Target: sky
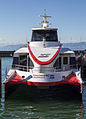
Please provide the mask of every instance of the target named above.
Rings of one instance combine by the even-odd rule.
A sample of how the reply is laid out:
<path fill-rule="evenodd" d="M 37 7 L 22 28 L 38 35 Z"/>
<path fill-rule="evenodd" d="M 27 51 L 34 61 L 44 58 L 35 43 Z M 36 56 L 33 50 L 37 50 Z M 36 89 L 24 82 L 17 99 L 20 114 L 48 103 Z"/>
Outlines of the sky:
<path fill-rule="evenodd" d="M 70 42 L 68 43 L 75 42 L 82 42 L 86 41 L 86 0 L 0 0 L 0 46 L 7 45 L 12 45 L 16 44 L 25 43 L 31 39 L 31 31 L 33 27 L 40 27 L 39 23 L 42 21 L 42 17 L 41 19 L 39 16 L 44 14 L 44 9 L 46 9 L 46 11 L 47 15 L 52 16 L 52 17 L 47 20 L 51 23 L 51 25 L 50 27 L 58 28 L 58 36 L 59 40 L 63 43 L 65 43 Z"/>

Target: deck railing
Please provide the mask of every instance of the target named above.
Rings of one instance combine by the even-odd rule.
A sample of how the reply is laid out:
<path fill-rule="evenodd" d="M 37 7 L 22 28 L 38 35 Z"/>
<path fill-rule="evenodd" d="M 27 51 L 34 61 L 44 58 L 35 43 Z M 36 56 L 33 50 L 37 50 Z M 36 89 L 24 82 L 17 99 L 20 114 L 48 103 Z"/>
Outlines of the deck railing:
<path fill-rule="evenodd" d="M 66 65 L 63 67 L 60 66 L 56 67 L 41 67 L 41 70 L 40 67 L 35 67 L 34 71 L 38 71 L 42 73 L 43 71 L 43 73 L 48 72 L 53 72 L 66 71 L 72 69 L 78 69 L 78 64 L 76 65 Z M 13 64 L 12 67 L 13 69 L 17 69 L 18 70 L 30 72 L 31 70 L 33 73 L 33 67 L 32 66 L 28 66 L 20 65 Z"/>
<path fill-rule="evenodd" d="M 56 72 L 61 71 L 66 71 L 72 69 L 78 69 L 78 64 L 73 64 L 75 65 L 66 65 L 62 67 L 60 66 L 55 67 L 55 70 Z"/>
<path fill-rule="evenodd" d="M 12 64 L 12 68 L 15 69 L 19 70 L 26 71 L 28 72 L 29 70 L 33 68 L 33 67 L 30 66 L 26 67 L 28 66 L 20 65 Z"/>

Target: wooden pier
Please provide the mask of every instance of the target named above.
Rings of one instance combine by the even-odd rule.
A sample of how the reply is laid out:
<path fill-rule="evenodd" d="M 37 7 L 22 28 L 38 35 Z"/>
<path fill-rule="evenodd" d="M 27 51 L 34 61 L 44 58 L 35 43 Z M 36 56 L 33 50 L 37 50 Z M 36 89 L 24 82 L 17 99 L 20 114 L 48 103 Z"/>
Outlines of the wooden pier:
<path fill-rule="evenodd" d="M 0 57 L 13 57 L 13 55 L 15 51 L 0 51 Z"/>

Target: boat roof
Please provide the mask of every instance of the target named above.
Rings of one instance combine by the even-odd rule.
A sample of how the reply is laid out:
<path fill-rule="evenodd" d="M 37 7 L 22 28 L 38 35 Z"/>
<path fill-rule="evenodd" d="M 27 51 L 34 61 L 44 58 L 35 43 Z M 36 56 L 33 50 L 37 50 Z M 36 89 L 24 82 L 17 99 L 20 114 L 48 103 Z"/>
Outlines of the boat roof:
<path fill-rule="evenodd" d="M 74 51 L 70 50 L 72 49 L 66 48 L 63 47 L 62 49 L 61 47 L 60 54 L 74 54 Z"/>
<path fill-rule="evenodd" d="M 45 28 L 41 27 L 43 28 L 32 28 L 32 31 L 39 30 L 50 30 L 57 31 L 59 29 L 55 28 Z"/>
<path fill-rule="evenodd" d="M 29 53 L 28 50 L 28 48 L 27 47 L 23 47 L 21 48 L 14 52 L 16 53 L 13 54 L 24 54 L 25 52 L 25 54 Z M 68 48 L 61 48 L 60 53 L 61 54 L 74 54 L 74 51 L 73 51 Z"/>
<path fill-rule="evenodd" d="M 29 53 L 28 50 L 28 48 L 26 47 L 21 47 L 23 48 L 19 48 L 16 52 L 15 50 L 14 54 L 18 54 L 23 53 L 21 54 L 25 53 Z"/>

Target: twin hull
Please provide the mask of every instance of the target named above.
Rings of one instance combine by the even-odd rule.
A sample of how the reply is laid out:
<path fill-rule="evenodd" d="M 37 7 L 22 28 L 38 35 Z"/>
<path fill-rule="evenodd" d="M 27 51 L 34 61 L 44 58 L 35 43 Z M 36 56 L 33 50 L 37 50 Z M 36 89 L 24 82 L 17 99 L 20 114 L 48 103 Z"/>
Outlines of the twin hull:
<path fill-rule="evenodd" d="M 29 96 L 32 91 L 30 93 L 30 90 L 33 90 L 33 96 L 37 94 L 35 93 L 39 92 L 38 95 L 39 95 L 43 94 L 41 92 L 51 93 L 54 94 L 54 93 L 57 94 L 56 92 L 58 91 L 60 93 L 64 93 L 64 90 L 69 91 L 69 93 L 74 93 L 75 91 L 73 90 L 75 90 L 79 93 L 81 93 L 82 87 L 82 82 L 81 84 L 79 76 L 80 72 L 78 71 L 72 72 L 72 70 L 68 71 L 57 72 L 49 73 L 35 73 L 27 72 L 16 70 L 11 69 L 8 73 L 8 76 L 6 77 L 10 77 L 9 78 L 7 82 L 5 82 L 6 96 L 7 97 L 12 93 L 16 91 L 16 89 L 21 89 L 22 86 L 22 90 L 20 90 L 19 94 L 21 94 L 21 92 L 25 94 L 25 92 L 27 97 L 27 93 Z M 36 91 L 37 89 L 37 92 L 34 92 Z M 54 92 L 51 91 L 53 90 Z M 25 88 L 25 91 L 24 90 Z"/>

